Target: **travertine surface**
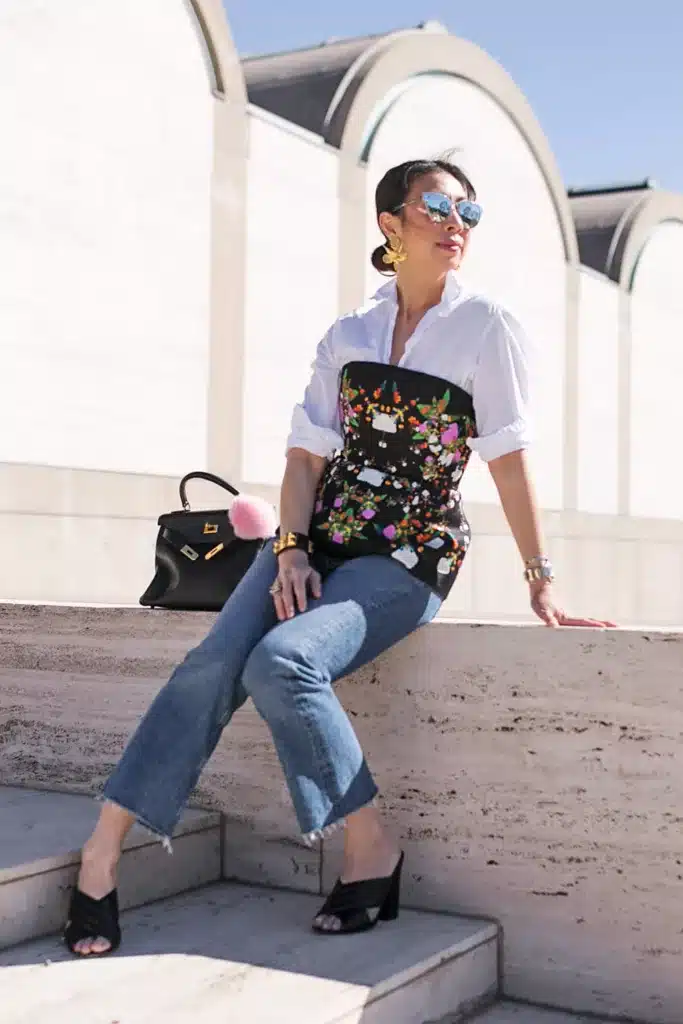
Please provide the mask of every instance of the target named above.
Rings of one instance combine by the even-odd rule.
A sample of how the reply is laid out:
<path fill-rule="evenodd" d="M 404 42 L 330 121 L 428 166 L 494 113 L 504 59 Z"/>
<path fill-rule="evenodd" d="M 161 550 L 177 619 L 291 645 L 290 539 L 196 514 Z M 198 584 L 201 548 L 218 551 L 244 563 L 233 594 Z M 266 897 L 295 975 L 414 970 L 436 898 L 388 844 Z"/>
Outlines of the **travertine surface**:
<path fill-rule="evenodd" d="M 610 1024 L 609 1020 L 602 1018 L 579 1016 L 573 1014 L 539 1008 L 520 1003 L 514 1003 L 506 1001 L 497 1004 L 476 1019 L 476 1024 Z"/>
<path fill-rule="evenodd" d="M 91 797 L 2 786 L 0 790 L 0 950 L 62 929 L 67 918 L 70 896 L 77 878 L 81 847 L 92 829 L 98 807 Z M 126 839 L 118 874 L 119 906 L 125 909 L 154 901 L 219 880 L 221 876 L 221 838 L 220 815 L 213 812 L 190 809 L 185 811 L 174 836 L 173 857 L 147 831 L 135 826 Z"/>
<path fill-rule="evenodd" d="M 76 1020 L 94 1024 L 226 1024 L 402 1024 L 461 1019 L 460 1014 L 494 999 L 497 987 L 496 927 L 487 923 L 442 915 L 406 912 L 399 921 L 362 935 L 321 938 L 309 927 L 320 901 L 313 896 L 223 884 L 171 899 L 123 915 L 123 944 L 115 957 L 83 963 L 69 956 L 57 938 L 42 940 L 0 953 L 3 1024 L 73 1024 Z"/>
<path fill-rule="evenodd" d="M 411 905 L 491 915 L 504 924 L 506 988 L 513 995 L 555 1005 L 670 1024 L 683 1021 L 683 756 L 683 636 L 670 633 L 565 631 L 440 623 L 430 626 L 339 686 L 339 695 L 352 716 L 408 853 L 406 899 Z M 1 608 L 0 727 L 4 745 L 0 759 L 0 780 L 90 791 L 99 784 L 119 753 L 127 733 L 174 662 L 205 630 L 212 617 L 126 610 L 21 609 Z M 256 831 L 283 838 L 288 853 L 305 861 L 268 734 L 250 709 L 237 715 L 204 775 L 197 799 L 205 806 L 219 807 Z M 327 844 L 323 867 L 327 884 L 337 869 L 336 844 Z"/>

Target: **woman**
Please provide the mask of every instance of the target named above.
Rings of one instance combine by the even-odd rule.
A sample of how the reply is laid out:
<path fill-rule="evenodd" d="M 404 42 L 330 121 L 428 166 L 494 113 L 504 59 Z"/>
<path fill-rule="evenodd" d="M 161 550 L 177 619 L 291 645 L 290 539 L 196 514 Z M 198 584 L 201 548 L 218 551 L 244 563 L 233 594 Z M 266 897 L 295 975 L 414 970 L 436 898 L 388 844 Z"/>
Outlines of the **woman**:
<path fill-rule="evenodd" d="M 99 821 L 85 848 L 64 939 L 79 955 L 103 955 L 120 943 L 115 875 L 123 838 L 136 819 L 168 841 L 188 797 L 231 715 L 250 696 L 271 730 L 303 834 L 311 841 L 344 823 L 345 852 L 342 876 L 312 924 L 325 935 L 363 930 L 397 915 L 402 854 L 373 804 L 377 789 L 349 721 L 330 684 L 373 658 L 434 617 L 455 580 L 471 537 L 457 489 L 472 448 L 488 463 L 522 559 L 532 608 L 548 626 L 610 624 L 568 618 L 556 605 L 524 453 L 528 443 L 528 345 L 521 328 L 506 311 L 462 287 L 456 275 L 481 212 L 472 184 L 457 166 L 438 160 L 409 162 L 389 170 L 376 189 L 376 217 L 387 242 L 372 254 L 373 266 L 396 275 L 365 307 L 339 319 L 320 343 L 306 395 L 294 412 L 280 503 L 281 527 L 277 540 L 266 545 L 200 645 L 189 653 L 153 702 L 107 784 Z"/>

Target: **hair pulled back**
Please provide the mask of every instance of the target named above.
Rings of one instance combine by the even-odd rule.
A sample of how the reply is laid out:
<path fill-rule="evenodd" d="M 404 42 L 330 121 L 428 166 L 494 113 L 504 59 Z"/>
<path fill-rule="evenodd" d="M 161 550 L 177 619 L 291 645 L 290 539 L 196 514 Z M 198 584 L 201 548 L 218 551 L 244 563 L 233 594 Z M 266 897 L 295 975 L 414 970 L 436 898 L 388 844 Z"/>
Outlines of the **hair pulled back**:
<path fill-rule="evenodd" d="M 440 171 L 449 174 L 463 186 L 469 200 L 474 201 L 476 197 L 476 191 L 471 181 L 461 168 L 447 159 L 439 159 L 430 160 L 411 160 L 391 168 L 387 171 L 378 184 L 375 193 L 376 218 L 383 212 L 396 213 L 406 200 L 415 179 L 429 173 Z M 384 275 L 396 272 L 382 260 L 387 250 L 384 244 L 374 249 L 371 255 L 371 263 L 376 270 Z"/>

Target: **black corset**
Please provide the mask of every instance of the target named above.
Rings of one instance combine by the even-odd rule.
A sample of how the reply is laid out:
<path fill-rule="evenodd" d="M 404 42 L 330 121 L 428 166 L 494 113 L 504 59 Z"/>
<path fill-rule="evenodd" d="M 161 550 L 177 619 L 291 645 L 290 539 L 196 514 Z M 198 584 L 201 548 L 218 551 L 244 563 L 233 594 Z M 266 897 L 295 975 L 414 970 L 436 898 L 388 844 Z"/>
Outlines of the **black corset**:
<path fill-rule="evenodd" d="M 459 484 L 471 453 L 467 440 L 477 435 L 472 400 L 463 389 L 435 376 L 395 366 L 355 360 L 342 369 L 340 392 L 340 417 L 345 444 L 328 465 L 319 486 L 311 526 L 311 537 L 317 550 L 337 558 L 375 554 L 392 556 L 444 598 L 450 590 L 469 544 L 470 530 L 460 500 Z"/>

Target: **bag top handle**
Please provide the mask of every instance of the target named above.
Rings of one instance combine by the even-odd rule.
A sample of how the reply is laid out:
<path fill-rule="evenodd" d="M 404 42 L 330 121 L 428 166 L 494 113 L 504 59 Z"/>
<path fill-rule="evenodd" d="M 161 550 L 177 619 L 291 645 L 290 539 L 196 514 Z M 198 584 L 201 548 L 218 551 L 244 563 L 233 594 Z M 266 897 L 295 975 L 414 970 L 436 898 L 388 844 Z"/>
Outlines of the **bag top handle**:
<path fill-rule="evenodd" d="M 226 481 L 220 477 L 212 473 L 204 471 L 194 471 L 185 475 L 180 482 L 179 489 L 180 498 L 184 510 L 189 512 L 191 507 L 186 495 L 186 485 L 192 479 L 202 479 L 215 484 L 231 493 L 235 496 L 239 495 L 239 491 Z"/>

